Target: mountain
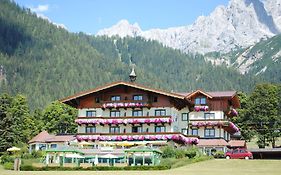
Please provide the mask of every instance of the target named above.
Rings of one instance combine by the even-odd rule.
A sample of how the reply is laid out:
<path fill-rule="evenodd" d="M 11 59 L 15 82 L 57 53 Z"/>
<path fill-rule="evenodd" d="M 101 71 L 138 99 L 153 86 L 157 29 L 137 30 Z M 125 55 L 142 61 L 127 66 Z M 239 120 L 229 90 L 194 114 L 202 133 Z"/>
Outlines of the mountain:
<path fill-rule="evenodd" d="M 182 53 L 181 51 L 166 47 L 156 41 L 148 41 L 140 37 L 128 37 L 122 38 L 118 37 L 94 36 L 87 35 L 83 33 L 71 33 L 66 30 L 51 23 L 47 20 L 40 18 L 29 10 L 21 8 L 9 0 L 0 0 L 0 92 L 6 92 L 12 94 L 16 94 L 20 93 L 27 96 L 32 109 L 43 107 L 50 102 L 72 94 L 111 82 L 121 80 L 126 81 L 131 70 L 132 65 L 135 65 L 136 73 L 138 77 L 136 82 L 152 87 L 171 91 L 187 92 L 200 88 L 206 90 L 242 90 L 248 92 L 254 88 L 255 84 L 266 80 L 259 75 L 256 76 L 242 75 L 231 67 L 223 65 L 214 66 L 210 62 L 206 62 L 203 55 L 190 53 Z M 134 28 L 138 28 L 136 24 Z"/>
<path fill-rule="evenodd" d="M 122 37 L 128 36 L 133 37 L 139 36 L 149 40 L 155 40 L 165 45 L 182 51 L 186 53 L 191 52 L 205 53 L 218 51 L 226 53 L 239 48 L 244 48 L 252 45 L 263 39 L 269 38 L 280 33 L 281 25 L 281 17 L 280 6 L 281 0 L 230 0 L 230 1 L 227 7 L 223 6 L 219 6 L 208 16 L 201 16 L 191 25 L 184 26 L 165 29 L 153 29 L 145 31 L 142 31 L 138 25 L 130 25 L 128 21 L 124 20 L 121 21 L 117 24 L 110 28 L 101 30 L 95 35 L 104 35 L 111 36 L 118 35 Z"/>
<path fill-rule="evenodd" d="M 211 62 L 215 65 L 226 65 L 227 67 L 231 67 L 239 70 L 241 74 L 245 74 L 262 77 L 267 80 L 271 82 L 281 82 L 281 68 L 280 70 L 281 64 L 281 33 L 269 39 L 261 41 L 254 45 L 247 48 L 223 54 L 219 53 L 209 53 L 205 55 L 205 60 Z"/>

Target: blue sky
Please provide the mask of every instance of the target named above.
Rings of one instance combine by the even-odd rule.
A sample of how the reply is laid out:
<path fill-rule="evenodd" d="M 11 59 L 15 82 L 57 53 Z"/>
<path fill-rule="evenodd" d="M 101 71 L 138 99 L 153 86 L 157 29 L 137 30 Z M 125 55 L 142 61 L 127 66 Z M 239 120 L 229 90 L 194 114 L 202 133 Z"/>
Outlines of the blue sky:
<path fill-rule="evenodd" d="M 107 28 L 115 24 L 122 19 L 126 19 L 131 23 L 137 22 L 140 26 L 142 30 L 145 30 L 153 28 L 164 28 L 180 26 L 191 24 L 195 21 L 198 16 L 210 14 L 218 5 L 227 5 L 229 0 L 13 0 L 22 6 L 31 8 L 35 12 L 50 19 L 52 22 L 65 25 L 70 32 L 82 32 L 94 34 L 100 29 Z"/>

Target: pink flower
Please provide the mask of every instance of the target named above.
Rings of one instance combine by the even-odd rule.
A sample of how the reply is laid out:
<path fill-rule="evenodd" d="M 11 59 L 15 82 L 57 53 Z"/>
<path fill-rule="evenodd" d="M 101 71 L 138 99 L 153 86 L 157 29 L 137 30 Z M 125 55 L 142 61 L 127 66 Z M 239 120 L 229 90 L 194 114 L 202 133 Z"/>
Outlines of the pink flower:
<path fill-rule="evenodd" d="M 154 136 L 149 136 L 149 140 L 156 140 L 156 137 Z"/>
<path fill-rule="evenodd" d="M 171 139 L 177 141 L 180 139 L 179 136 L 180 135 L 173 135 Z"/>
<path fill-rule="evenodd" d="M 141 135 L 142 136 L 137 137 L 139 138 L 137 139 L 142 141 L 146 138 L 145 137 Z"/>

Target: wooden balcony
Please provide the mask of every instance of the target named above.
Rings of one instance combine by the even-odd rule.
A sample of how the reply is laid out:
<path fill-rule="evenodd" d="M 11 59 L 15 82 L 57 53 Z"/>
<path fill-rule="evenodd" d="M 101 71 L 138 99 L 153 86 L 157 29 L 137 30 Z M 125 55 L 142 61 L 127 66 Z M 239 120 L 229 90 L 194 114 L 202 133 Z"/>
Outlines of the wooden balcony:
<path fill-rule="evenodd" d="M 112 117 L 95 117 L 97 116 L 91 117 L 79 117 L 76 119 L 148 119 L 152 118 L 150 119 L 161 118 L 171 118 L 171 116 L 170 115 L 166 115 L 164 116 L 128 116 Z"/>
<path fill-rule="evenodd" d="M 147 125 L 154 124 L 164 124 L 166 123 L 171 124 L 172 122 L 172 117 L 170 116 L 133 116 L 129 117 L 86 117 L 80 117 L 74 121 L 80 125 L 83 124 L 102 125 L 119 125 L 123 124 L 125 125 L 130 124 L 134 125 L 135 124 L 149 124 Z"/>
<path fill-rule="evenodd" d="M 198 144 L 199 140 L 197 136 L 193 136 L 183 135 L 182 133 L 176 132 L 156 132 L 158 133 L 152 132 L 154 133 L 147 132 L 144 132 L 140 133 L 78 133 L 76 137 L 78 141 L 84 141 L 82 140 L 89 141 L 162 141 L 160 140 L 166 141 L 171 140 L 184 144 Z"/>
<path fill-rule="evenodd" d="M 141 108 L 145 107 L 149 108 L 151 107 L 151 103 L 147 102 L 149 101 L 139 100 L 123 100 L 121 101 L 103 101 L 103 105 L 102 103 L 101 108 L 105 109 L 109 108 L 107 109 L 116 108 Z"/>

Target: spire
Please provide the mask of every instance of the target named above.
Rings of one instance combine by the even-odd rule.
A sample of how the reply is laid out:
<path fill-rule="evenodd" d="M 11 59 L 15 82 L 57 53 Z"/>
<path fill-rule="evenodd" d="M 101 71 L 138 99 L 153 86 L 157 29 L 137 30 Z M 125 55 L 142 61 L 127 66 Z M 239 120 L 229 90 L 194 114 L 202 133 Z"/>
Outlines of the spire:
<path fill-rule="evenodd" d="M 132 70 L 129 76 L 131 82 L 135 82 L 137 77 L 134 69 L 134 64 L 132 67 Z"/>

